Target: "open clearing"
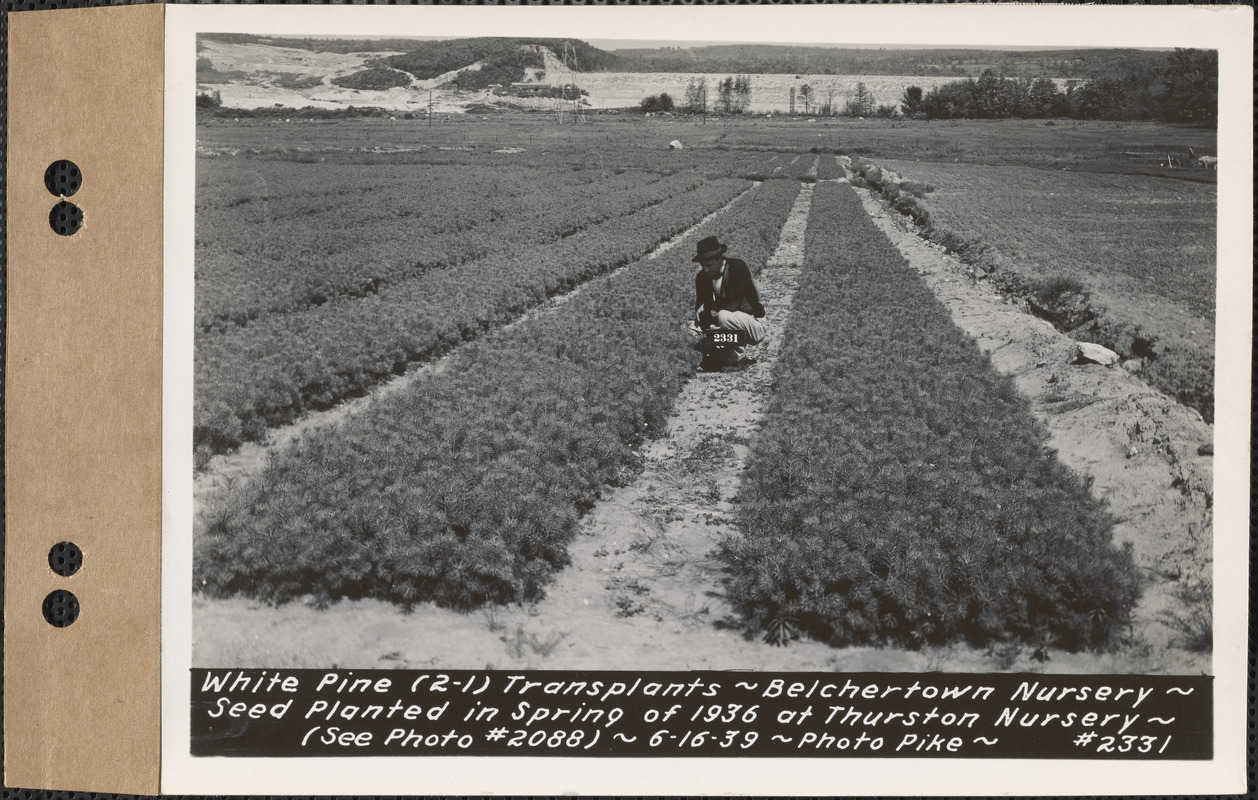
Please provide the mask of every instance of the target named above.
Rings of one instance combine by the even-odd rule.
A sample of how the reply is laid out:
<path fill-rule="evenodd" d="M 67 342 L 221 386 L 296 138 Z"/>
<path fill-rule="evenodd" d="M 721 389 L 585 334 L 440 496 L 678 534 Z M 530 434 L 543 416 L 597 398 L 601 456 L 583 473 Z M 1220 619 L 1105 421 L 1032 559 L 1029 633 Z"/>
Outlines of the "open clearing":
<path fill-rule="evenodd" d="M 1211 458 L 1197 449 L 1211 442 L 1212 428 L 1120 368 L 1069 365 L 1073 341 L 971 281 L 965 267 L 914 235 L 867 197 L 865 207 L 950 310 L 957 325 L 976 338 L 1000 371 L 1014 376 L 1065 464 L 1094 480 L 1093 488 L 1119 520 L 1114 540 L 1133 542 L 1138 565 L 1149 582 L 1120 649 L 1087 655 L 1020 647 L 834 648 L 804 640 L 779 648 L 739 634 L 717 589 L 721 565 L 710 556 L 717 540 L 727 533 L 741 466 L 755 432 L 757 409 L 770 385 L 799 261 L 808 192 L 799 197 L 759 281 L 774 327 L 754 366 L 741 371 L 696 375 L 683 386 L 662 433 L 645 447 L 640 475 L 603 495 L 582 520 L 577 538 L 567 547 L 572 560 L 538 601 L 460 613 L 420 602 L 409 611 L 379 600 L 345 600 L 328 605 L 298 601 L 275 607 L 241 597 L 194 596 L 194 663 L 200 666 L 649 668 L 819 670 L 1027 670 L 1061 672 L 1209 672 L 1209 656 L 1185 650 L 1172 616 L 1189 615 L 1181 590 L 1209 579 Z M 439 127 L 438 135 L 379 124 L 318 125 L 320 134 L 293 134 L 275 126 L 208 127 L 206 140 L 275 149 L 358 140 L 364 125 L 398 145 L 423 148 L 463 146 L 468 163 L 494 157 L 491 151 L 527 141 L 529 147 L 568 148 L 580 162 L 637 161 L 674 135 L 690 145 L 673 163 L 689 168 L 757 154 L 766 173 L 786 163 L 798 178 L 817 173 L 807 123 L 767 126 L 634 125 L 599 122 L 577 131 L 465 121 Z M 826 126 L 818 141 L 848 140 L 857 149 L 886 132 Z M 1188 202 L 1200 214 L 1210 199 L 1197 196 Z M 601 145 L 620 140 L 621 152 Z M 215 465 L 202 480 L 214 484 Z M 1049 244 L 1035 252 L 1052 256 Z"/>

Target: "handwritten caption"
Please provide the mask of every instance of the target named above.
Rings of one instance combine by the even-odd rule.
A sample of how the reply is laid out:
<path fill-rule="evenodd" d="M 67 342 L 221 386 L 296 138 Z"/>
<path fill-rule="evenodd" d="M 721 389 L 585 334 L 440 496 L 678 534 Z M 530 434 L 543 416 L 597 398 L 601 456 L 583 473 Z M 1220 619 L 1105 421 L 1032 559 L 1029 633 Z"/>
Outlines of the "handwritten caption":
<path fill-rule="evenodd" d="M 199 756 L 365 756 L 414 755 L 882 757 L 1205 759 L 1212 758 L 1212 679 L 1204 676 L 1052 676 L 1032 675 L 680 673 L 193 669 L 192 674 L 192 754 Z"/>

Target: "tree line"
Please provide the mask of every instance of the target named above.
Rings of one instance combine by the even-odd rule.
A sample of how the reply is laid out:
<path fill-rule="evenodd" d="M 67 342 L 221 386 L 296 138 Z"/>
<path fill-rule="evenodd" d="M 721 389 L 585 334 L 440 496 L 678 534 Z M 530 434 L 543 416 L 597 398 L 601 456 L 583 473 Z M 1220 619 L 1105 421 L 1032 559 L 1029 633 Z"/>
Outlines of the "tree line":
<path fill-rule="evenodd" d="M 798 74 L 802 79 L 844 75 L 872 75 L 974 77 L 989 67 L 1006 76 L 1085 78 L 1123 68 L 1142 69 L 1158 62 L 1163 54 L 1153 51 L 1115 48 L 1046 50 L 1042 51 L 942 48 L 926 49 L 815 47 L 788 45 L 739 45 L 621 49 L 613 52 L 606 66 L 581 68 L 629 72 L 668 72 L 722 74 Z"/>
<path fill-rule="evenodd" d="M 923 116 L 929 119 L 969 118 L 1052 117 L 1115 120 L 1151 119 L 1208 124 L 1217 123 L 1218 51 L 1177 49 L 1167 55 L 1164 63 L 1157 69 L 1118 71 L 1100 75 L 1078 83 L 1068 83 L 1064 91 L 1049 78 L 1005 78 L 988 69 L 977 78 L 944 83 L 924 93 L 920 87 L 909 86 L 900 102 L 900 111 L 907 116 Z"/>
<path fill-rule="evenodd" d="M 646 97 L 639 104 L 644 112 L 680 112 L 698 114 L 741 114 L 750 110 L 752 91 L 751 76 L 739 75 L 716 81 L 715 96 L 710 98 L 707 78 L 698 76 L 692 77 L 686 86 L 683 104 L 679 106 L 667 92 Z"/>
<path fill-rule="evenodd" d="M 946 82 L 926 91 L 918 86 L 909 86 L 897 103 L 882 103 L 862 81 L 840 103 L 833 83 L 816 87 L 805 82 L 797 91 L 794 111 L 825 116 L 900 117 L 927 119 L 1069 118 L 1115 120 L 1154 119 L 1212 125 L 1217 123 L 1218 51 L 1180 48 L 1163 55 L 1159 63 L 1151 65 L 1143 59 L 1114 63 L 1113 70 L 1084 80 L 1071 80 L 1063 87 L 1049 77 L 1006 77 L 989 68 L 978 77 Z M 639 105 L 646 112 L 737 114 L 750 110 L 753 79 L 745 74 L 717 81 L 712 93 L 705 77 L 691 77 L 680 102 L 667 93 L 646 97 Z"/>

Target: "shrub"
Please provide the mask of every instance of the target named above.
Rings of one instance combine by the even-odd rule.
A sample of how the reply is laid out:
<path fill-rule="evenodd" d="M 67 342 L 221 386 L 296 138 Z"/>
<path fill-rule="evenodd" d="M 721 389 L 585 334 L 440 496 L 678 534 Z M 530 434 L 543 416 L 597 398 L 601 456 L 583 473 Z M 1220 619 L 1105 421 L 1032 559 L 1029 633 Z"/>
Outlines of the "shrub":
<path fill-rule="evenodd" d="M 1031 308 L 1036 314 L 1049 321 L 1061 330 L 1073 330 L 1096 318 L 1096 314 L 1089 304 L 1090 294 L 1084 285 L 1078 280 L 1070 276 L 1058 275 L 1045 278 L 1036 287 L 1028 302 Z"/>
<path fill-rule="evenodd" d="M 672 112 L 674 109 L 674 101 L 668 93 L 662 93 L 659 95 L 652 95 L 645 98 L 640 102 L 640 107 L 643 112 L 652 113 Z"/>
<path fill-rule="evenodd" d="M 322 80 L 318 76 L 289 73 L 274 73 L 271 79 L 275 86 L 287 89 L 296 90 L 300 90 L 312 88 L 322 85 Z"/>
<path fill-rule="evenodd" d="M 935 187 L 931 184 L 910 180 L 904 180 L 899 182 L 898 186 L 900 191 L 908 193 L 919 198 L 924 198 L 926 194 L 930 193 L 935 191 Z"/>
<path fill-rule="evenodd" d="M 815 191 L 806 240 L 805 270 L 775 377 L 775 389 L 737 500 L 739 535 L 721 543 L 726 595 L 750 633 L 765 632 L 783 644 L 794 630 L 835 645 L 861 644 L 918 646 L 963 640 L 978 644 L 1016 640 L 1046 642 L 1069 649 L 1105 647 L 1120 635 L 1140 591 L 1130 548 L 1112 544 L 1113 520 L 1083 480 L 1064 467 L 1046 447 L 1048 436 L 1008 377 L 1001 376 L 865 214 L 853 192 L 840 184 L 820 184 Z"/>
<path fill-rule="evenodd" d="M 211 453 L 228 451 L 239 446 L 243 440 L 243 426 L 241 420 L 226 403 L 218 402 L 206 407 L 199 403 L 194 413 L 195 420 L 193 438 L 197 448 L 204 447 Z"/>
<path fill-rule="evenodd" d="M 892 208 L 902 214 L 911 218 L 919 225 L 928 230 L 932 224 L 931 208 L 923 201 L 924 195 L 934 190 L 933 186 L 914 181 L 897 181 L 891 178 L 877 165 L 864 159 L 856 158 L 853 162 L 853 169 L 856 175 L 855 184 L 876 191 L 890 201 Z"/>
<path fill-rule="evenodd" d="M 198 91 L 196 95 L 196 106 L 199 108 L 218 108 L 222 106 L 221 93 L 217 90 L 205 90 L 203 91 Z"/>
<path fill-rule="evenodd" d="M 929 207 L 917 197 L 911 194 L 897 192 L 892 201 L 892 207 L 900 213 L 910 217 L 921 226 L 928 227 L 931 223 L 931 213 Z"/>
<path fill-rule="evenodd" d="M 411 78 L 405 72 L 385 67 L 373 67 L 344 76 L 333 79 L 333 83 L 344 88 L 363 90 L 382 90 L 402 86 L 408 86 L 411 82 Z"/>

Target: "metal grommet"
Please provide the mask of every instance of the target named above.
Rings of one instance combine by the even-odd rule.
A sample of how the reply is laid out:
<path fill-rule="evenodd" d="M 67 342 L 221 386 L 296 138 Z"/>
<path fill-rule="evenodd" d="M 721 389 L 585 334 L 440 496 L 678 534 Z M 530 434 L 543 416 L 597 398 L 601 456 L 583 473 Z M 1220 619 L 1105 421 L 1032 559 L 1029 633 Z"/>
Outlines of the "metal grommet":
<path fill-rule="evenodd" d="M 64 590 L 55 590 L 45 597 L 42 607 L 44 617 L 49 624 L 59 628 L 67 627 L 76 621 L 80 612 L 80 606 L 77 597 L 71 592 Z"/>
<path fill-rule="evenodd" d="M 69 160 L 60 160 L 49 165 L 45 172 L 45 185 L 49 192 L 56 196 L 65 197 L 74 195 L 82 185 L 82 175 L 78 166 Z"/>
<path fill-rule="evenodd" d="M 82 211 L 74 204 L 63 200 L 52 208 L 49 217 L 49 224 L 55 232 L 63 236 L 71 236 L 78 232 L 83 226 L 84 216 Z"/>
<path fill-rule="evenodd" d="M 81 549 L 72 542 L 64 541 L 53 546 L 49 551 L 48 560 L 49 565 L 53 572 L 63 577 L 69 577 L 77 573 L 83 564 L 83 555 Z"/>

